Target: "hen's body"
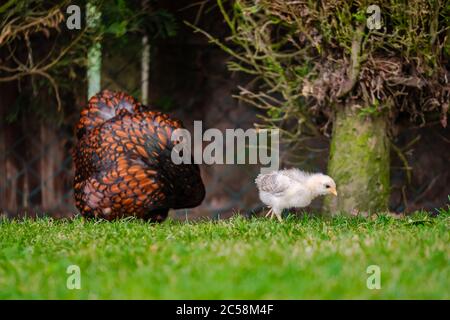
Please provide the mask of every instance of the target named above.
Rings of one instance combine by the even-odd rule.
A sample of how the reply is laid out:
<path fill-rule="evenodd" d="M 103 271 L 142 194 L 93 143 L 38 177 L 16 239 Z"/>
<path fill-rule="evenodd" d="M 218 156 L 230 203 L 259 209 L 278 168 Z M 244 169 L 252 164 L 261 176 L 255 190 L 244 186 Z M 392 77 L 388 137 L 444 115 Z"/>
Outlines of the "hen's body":
<path fill-rule="evenodd" d="M 203 201 L 205 191 L 198 166 L 193 164 L 185 164 L 175 165 L 171 160 L 171 154 L 174 144 L 171 140 L 172 131 L 182 126 L 179 121 L 170 119 L 167 115 L 157 112 L 151 111 L 126 94 L 104 91 L 91 98 L 88 107 L 82 111 L 80 121 L 77 126 L 78 141 L 74 155 L 76 169 L 74 187 L 76 204 L 83 216 L 103 218 L 109 220 L 129 216 L 158 221 L 164 220 L 170 208 L 174 209 L 195 207 Z"/>

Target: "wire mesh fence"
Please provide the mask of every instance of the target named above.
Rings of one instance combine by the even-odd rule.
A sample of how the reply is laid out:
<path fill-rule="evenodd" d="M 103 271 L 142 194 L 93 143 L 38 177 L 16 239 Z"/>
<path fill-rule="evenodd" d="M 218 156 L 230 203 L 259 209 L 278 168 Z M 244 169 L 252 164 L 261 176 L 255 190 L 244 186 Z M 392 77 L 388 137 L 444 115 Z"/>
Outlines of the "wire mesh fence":
<path fill-rule="evenodd" d="M 2 135 L 12 142 L 8 143 L 4 153 L 0 154 L 0 165 L 3 170 L 0 180 L 1 210 L 9 216 L 21 215 L 49 215 L 58 217 L 74 215 L 78 213 L 74 205 L 72 183 L 74 169 L 71 153 L 76 138 L 61 128 L 40 124 L 37 129 L 24 134 L 15 132 Z M 202 174 L 207 190 L 206 199 L 200 207 L 187 210 L 178 210 L 174 215 L 179 218 L 195 216 L 225 217 L 238 210 L 248 211 L 258 206 L 256 199 L 256 192 L 253 181 L 258 171 L 258 166 L 240 165 L 201 165 Z M 250 114 L 241 118 L 242 123 L 236 122 L 235 127 L 239 128 L 253 118 Z M 226 112 L 217 109 L 216 113 L 221 115 L 231 123 L 235 121 L 226 116 Z"/>
<path fill-rule="evenodd" d="M 33 129 L 7 125 L 2 128 L 1 149 L 5 150 L 0 155 L 0 194 L 1 204 L 0 209 L 9 216 L 22 215 L 32 215 L 49 214 L 55 216 L 66 216 L 77 213 L 73 202 L 72 182 L 73 176 L 72 160 L 70 150 L 73 141 L 73 137 L 57 126 L 53 127 L 46 124 L 39 124 Z"/>

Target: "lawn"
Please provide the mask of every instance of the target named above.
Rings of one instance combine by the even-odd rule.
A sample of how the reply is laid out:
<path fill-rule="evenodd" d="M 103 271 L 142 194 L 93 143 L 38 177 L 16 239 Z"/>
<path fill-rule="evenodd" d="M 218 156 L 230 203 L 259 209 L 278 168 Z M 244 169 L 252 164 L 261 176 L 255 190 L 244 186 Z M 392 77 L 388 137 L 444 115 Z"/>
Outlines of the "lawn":
<path fill-rule="evenodd" d="M 108 222 L 86 222 L 78 218 L 71 220 L 54 220 L 45 218 L 36 220 L 0 220 L 0 299 L 74 299 L 132 298 L 137 299 L 320 299 L 348 299 L 361 298 L 378 299 L 429 298 L 450 299 L 449 236 L 450 210 L 439 215 L 432 218 L 423 213 L 400 219 L 382 215 L 371 219 L 340 217 L 330 219 L 315 217 L 290 217 L 282 223 L 264 218 L 247 219 L 238 217 L 222 221 L 185 222 L 167 221 L 162 224 L 154 225 L 135 220 Z M 369 265 L 378 265 L 381 271 L 381 289 L 369 290 L 366 284 Z M 65 284 L 71 275 L 66 273 L 69 265 L 79 265 L 81 277 L 81 290 L 69 290 Z"/>

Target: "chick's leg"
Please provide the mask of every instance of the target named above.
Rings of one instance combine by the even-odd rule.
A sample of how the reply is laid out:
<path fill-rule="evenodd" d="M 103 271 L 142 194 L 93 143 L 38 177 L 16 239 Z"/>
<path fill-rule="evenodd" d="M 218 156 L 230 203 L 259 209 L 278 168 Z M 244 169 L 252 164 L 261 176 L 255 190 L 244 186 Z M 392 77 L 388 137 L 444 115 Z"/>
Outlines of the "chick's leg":
<path fill-rule="evenodd" d="M 281 217 L 282 210 L 275 210 L 277 209 L 273 210 L 273 213 L 277 218 L 281 223 L 282 221 L 282 215 Z"/>
<path fill-rule="evenodd" d="M 265 216 L 266 217 L 268 217 L 270 215 L 271 218 L 273 215 L 273 210 L 271 207 L 270 209 Z"/>

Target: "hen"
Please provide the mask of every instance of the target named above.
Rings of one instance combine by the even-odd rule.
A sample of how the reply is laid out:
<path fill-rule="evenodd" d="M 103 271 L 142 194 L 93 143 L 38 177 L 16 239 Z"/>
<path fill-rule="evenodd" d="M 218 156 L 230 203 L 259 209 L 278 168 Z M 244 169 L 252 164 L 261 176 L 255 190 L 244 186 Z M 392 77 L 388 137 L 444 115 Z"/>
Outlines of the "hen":
<path fill-rule="evenodd" d="M 204 200 L 205 192 L 198 165 L 186 164 L 175 165 L 171 159 L 171 152 L 176 142 L 171 142 L 171 136 L 174 130 L 182 127 L 181 122 L 170 118 L 165 114 L 153 111 L 138 102 L 132 97 L 124 93 L 107 91 L 102 91 L 90 99 L 88 105 L 82 112 L 76 131 L 78 141 L 74 150 L 75 173 L 74 190 L 76 206 L 84 217 L 101 218 L 108 220 L 130 216 L 152 221 L 163 221 L 167 216 L 169 209 L 190 208 L 198 205 Z"/>

